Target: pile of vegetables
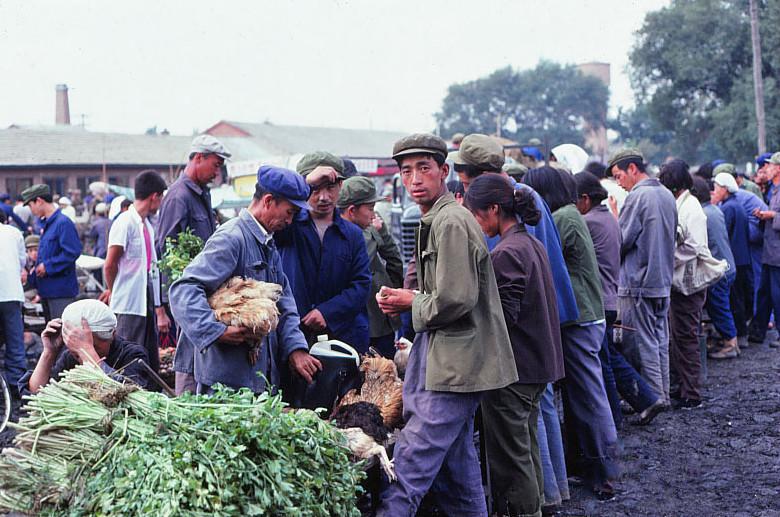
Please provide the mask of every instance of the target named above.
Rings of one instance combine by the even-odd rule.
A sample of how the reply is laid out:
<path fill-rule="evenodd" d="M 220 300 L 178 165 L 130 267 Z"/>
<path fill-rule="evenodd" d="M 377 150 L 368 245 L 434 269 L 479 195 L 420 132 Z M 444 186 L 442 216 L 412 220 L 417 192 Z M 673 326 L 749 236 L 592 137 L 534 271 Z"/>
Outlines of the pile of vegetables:
<path fill-rule="evenodd" d="M 45 515 L 157 515 L 234 515 L 359 516 L 356 502 L 363 476 L 361 464 L 352 462 L 343 436 L 313 411 L 288 411 L 280 396 L 219 388 L 209 397 L 188 395 L 173 399 L 113 380 L 96 367 L 86 365 L 67 371 L 61 381 L 51 383 L 27 401 L 28 415 L 14 425 L 18 432 L 14 448 L 5 449 L 0 456 L 0 509 Z"/>
<path fill-rule="evenodd" d="M 169 237 L 166 240 L 165 250 L 162 260 L 159 261 L 159 267 L 162 273 L 167 276 L 167 284 L 169 285 L 180 278 L 185 268 L 204 247 L 204 243 L 201 238 L 193 234 L 191 228 L 179 233 L 176 239 Z"/>

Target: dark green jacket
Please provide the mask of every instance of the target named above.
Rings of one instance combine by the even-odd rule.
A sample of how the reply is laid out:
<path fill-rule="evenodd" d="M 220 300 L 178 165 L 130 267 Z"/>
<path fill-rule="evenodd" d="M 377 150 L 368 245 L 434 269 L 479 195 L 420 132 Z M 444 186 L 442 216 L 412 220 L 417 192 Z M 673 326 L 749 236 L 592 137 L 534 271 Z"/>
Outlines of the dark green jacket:
<path fill-rule="evenodd" d="M 371 290 L 367 305 L 368 309 L 370 337 L 374 338 L 393 334 L 400 326 L 400 320 L 396 318 L 391 318 L 380 311 L 376 299 L 376 295 L 382 286 L 400 288 L 403 283 L 403 264 L 400 252 L 394 240 L 387 229 L 387 225 L 383 224 L 379 231 L 373 225 L 363 230 L 369 261 L 369 267 L 372 277 Z"/>
<path fill-rule="evenodd" d="M 418 332 L 429 332 L 426 378 L 426 389 L 433 391 L 462 392 L 476 392 L 502 388 L 519 380 L 507 331 L 493 268 L 483 233 L 471 213 L 457 203 L 452 194 L 448 193 L 439 199 L 421 219 L 416 250 L 417 262 L 417 276 L 421 292 L 414 298 L 412 312 L 414 330 Z"/>
<path fill-rule="evenodd" d="M 564 257 L 570 277 L 580 316 L 576 323 L 585 323 L 605 319 L 599 271 L 592 240 L 585 221 L 574 204 L 568 204 L 553 212 L 553 218 L 560 236 Z"/>

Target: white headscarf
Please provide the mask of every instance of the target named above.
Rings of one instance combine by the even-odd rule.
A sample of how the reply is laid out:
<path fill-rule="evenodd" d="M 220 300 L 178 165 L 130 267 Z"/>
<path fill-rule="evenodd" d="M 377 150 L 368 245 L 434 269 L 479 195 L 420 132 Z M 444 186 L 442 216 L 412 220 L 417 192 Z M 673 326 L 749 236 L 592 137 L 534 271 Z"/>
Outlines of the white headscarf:
<path fill-rule="evenodd" d="M 583 171 L 588 162 L 588 153 L 580 147 L 574 144 L 562 144 L 552 149 L 552 152 L 555 156 L 558 162 L 561 163 L 569 169 L 569 171 L 575 174 Z"/>
<path fill-rule="evenodd" d="M 92 332 L 111 332 L 115 330 L 117 325 L 117 319 L 109 307 L 100 301 L 93 299 L 84 299 L 72 303 L 65 308 L 62 314 L 62 320 L 76 326 L 81 327 L 81 318 L 85 318 Z"/>

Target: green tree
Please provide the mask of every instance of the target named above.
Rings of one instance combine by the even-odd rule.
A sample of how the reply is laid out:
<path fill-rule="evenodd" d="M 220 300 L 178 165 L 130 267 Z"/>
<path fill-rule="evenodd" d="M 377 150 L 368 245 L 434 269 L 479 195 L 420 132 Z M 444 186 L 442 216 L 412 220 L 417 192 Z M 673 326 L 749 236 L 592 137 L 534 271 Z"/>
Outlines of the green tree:
<path fill-rule="evenodd" d="M 584 75 L 573 66 L 541 61 L 534 69 L 518 71 L 508 67 L 497 70 L 488 76 L 464 83 L 451 85 L 443 102 L 442 110 L 436 116 L 442 135 L 449 136 L 457 132 L 470 133 L 475 132 L 495 134 L 498 116 L 503 127 L 502 135 L 524 142 L 536 137 L 548 137 L 551 144 L 566 143 L 584 144 L 583 130 L 586 124 L 593 126 L 606 124 L 605 115 L 609 92 L 606 86 L 598 79 Z"/>
<path fill-rule="evenodd" d="M 630 55 L 630 74 L 637 102 L 637 113 L 649 117 L 649 125 L 657 133 L 638 136 L 654 143 L 667 142 L 666 153 L 676 155 L 692 162 L 717 158 L 739 161 L 750 160 L 756 154 L 756 128 L 751 70 L 752 58 L 747 0 L 673 0 L 669 6 L 648 14 L 641 29 L 637 32 L 637 41 Z M 777 1 L 761 3 L 760 14 L 763 42 L 766 110 L 769 146 L 778 147 L 778 133 L 771 131 L 780 125 L 780 102 L 775 101 L 780 60 L 775 50 L 780 42 L 780 36 L 773 29 L 780 20 L 780 8 Z M 627 139 L 638 139 L 624 127 L 620 135 Z"/>

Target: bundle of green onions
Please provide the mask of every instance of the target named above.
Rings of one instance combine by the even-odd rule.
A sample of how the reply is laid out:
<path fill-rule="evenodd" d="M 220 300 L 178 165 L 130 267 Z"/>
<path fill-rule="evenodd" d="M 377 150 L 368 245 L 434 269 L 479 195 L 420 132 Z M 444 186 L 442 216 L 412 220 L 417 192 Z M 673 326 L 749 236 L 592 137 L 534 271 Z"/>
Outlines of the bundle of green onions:
<path fill-rule="evenodd" d="M 275 515 L 325 516 L 330 515 L 360 515 L 355 505 L 363 475 L 361 465 L 352 463 L 342 435 L 311 411 L 287 411 L 280 396 L 222 389 L 209 396 L 187 396 L 175 399 L 115 381 L 93 366 L 78 366 L 28 399 L 26 416 L 14 425 L 17 431 L 14 448 L 5 449 L 0 456 L 0 509 L 42 515 Z"/>

